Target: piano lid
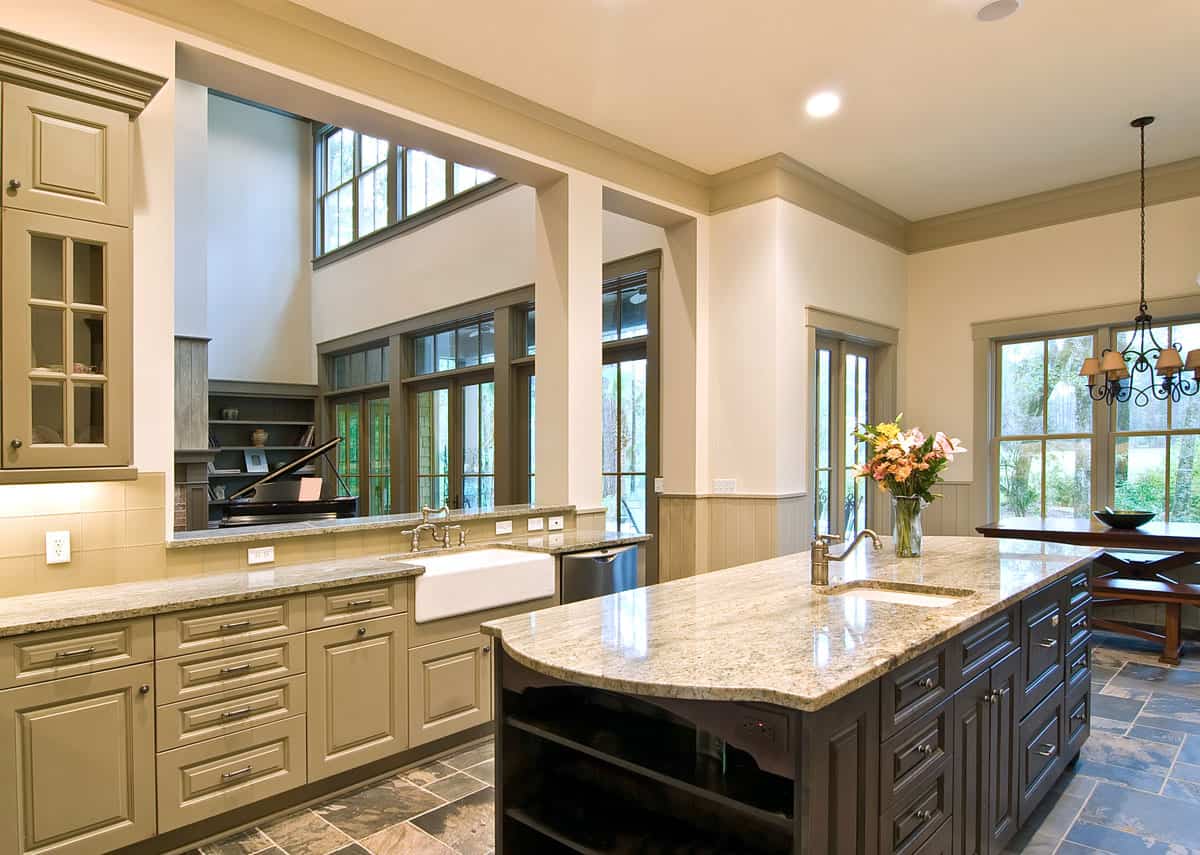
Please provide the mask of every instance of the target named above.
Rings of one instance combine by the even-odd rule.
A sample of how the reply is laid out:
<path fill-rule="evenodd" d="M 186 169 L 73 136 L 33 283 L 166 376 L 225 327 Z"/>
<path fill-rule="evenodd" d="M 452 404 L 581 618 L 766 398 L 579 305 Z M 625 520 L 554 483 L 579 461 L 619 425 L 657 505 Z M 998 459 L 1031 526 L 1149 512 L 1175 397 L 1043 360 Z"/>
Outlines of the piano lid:
<path fill-rule="evenodd" d="M 317 457 L 325 454 L 342 442 L 343 438 L 339 436 L 311 449 L 307 450 L 296 458 L 229 496 L 228 500 L 232 502 L 254 491 L 259 487 L 285 475 L 292 474 L 306 463 Z"/>

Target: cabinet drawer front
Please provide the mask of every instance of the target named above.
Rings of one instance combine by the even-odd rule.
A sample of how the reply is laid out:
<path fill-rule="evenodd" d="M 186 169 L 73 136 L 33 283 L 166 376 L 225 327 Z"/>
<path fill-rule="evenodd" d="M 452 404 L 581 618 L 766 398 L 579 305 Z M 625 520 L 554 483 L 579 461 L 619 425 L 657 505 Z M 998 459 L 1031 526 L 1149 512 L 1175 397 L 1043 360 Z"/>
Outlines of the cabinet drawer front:
<path fill-rule="evenodd" d="M 156 653 L 159 658 L 230 646 L 246 642 L 303 632 L 305 628 L 304 596 L 299 596 L 223 605 L 155 617 Z"/>
<path fill-rule="evenodd" d="M 122 112 L 11 84 L 3 85 L 3 205 L 8 207 L 124 226 L 130 224 L 130 118 Z M 11 190 L 10 181 L 19 181 L 19 188 Z"/>
<path fill-rule="evenodd" d="M 158 750 L 162 751 L 197 742 L 286 718 L 305 712 L 305 676 L 299 675 L 282 680 L 260 684 L 159 707 L 157 711 L 157 736 Z"/>
<path fill-rule="evenodd" d="M 909 855 L 918 851 L 951 814 L 952 758 L 946 757 L 932 777 L 919 788 L 913 788 L 912 795 L 880 810 L 880 855 Z"/>
<path fill-rule="evenodd" d="M 426 645 L 409 650 L 410 714 L 410 730 L 412 745 L 416 746 L 492 720 L 491 639 L 478 633 L 469 636 Z"/>
<path fill-rule="evenodd" d="M 1018 611 L 1015 607 L 987 619 L 964 633 L 954 642 L 962 648 L 960 654 L 962 665 L 962 682 L 965 683 L 1017 648 L 1020 642 L 1017 626 Z"/>
<path fill-rule="evenodd" d="M 149 661 L 153 658 L 152 618 L 48 631 L 0 640 L 0 688 L 4 688 L 99 671 Z"/>
<path fill-rule="evenodd" d="M 305 716 L 298 716 L 159 754 L 157 760 L 159 833 L 207 818 L 304 784 L 306 780 L 305 735 Z"/>
<path fill-rule="evenodd" d="M 305 648 L 303 635 L 297 635 L 265 642 L 257 642 L 233 648 L 196 654 L 158 661 L 156 665 L 159 704 L 164 704 L 291 676 L 305 671 Z"/>
<path fill-rule="evenodd" d="M 1024 602 L 1022 609 L 1023 682 L 1021 711 L 1025 714 L 1043 700 L 1063 680 L 1065 655 L 1064 650 L 1065 624 L 1059 588 L 1038 593 Z"/>
<path fill-rule="evenodd" d="M 930 774 L 934 774 L 948 755 L 953 753 L 950 719 L 953 706 L 953 700 L 949 700 L 931 714 L 909 726 L 883 744 L 880 755 L 880 789 L 881 805 L 886 807 L 894 800 L 904 800 L 909 789 L 923 786 Z"/>
<path fill-rule="evenodd" d="M 1090 568 L 1086 568 L 1073 572 L 1067 579 L 1064 590 L 1064 611 L 1070 611 L 1088 603 L 1091 599 L 1089 579 L 1090 579 Z"/>
<path fill-rule="evenodd" d="M 942 825 L 926 843 L 921 846 L 915 855 L 956 855 L 953 848 L 952 824 L 947 822 Z"/>
<path fill-rule="evenodd" d="M 1090 639 L 1090 610 L 1086 604 L 1069 613 L 1067 621 L 1067 649 L 1072 649 Z"/>
<path fill-rule="evenodd" d="M 1069 695 L 1076 689 L 1089 686 L 1091 678 L 1090 659 L 1090 642 L 1086 640 L 1070 651 L 1066 658 L 1066 688 Z"/>
<path fill-rule="evenodd" d="M 1065 763 L 1062 743 L 1064 732 L 1064 695 L 1060 685 L 1032 712 L 1019 728 L 1020 747 L 1020 822 L 1023 826 L 1028 817 L 1051 787 Z"/>
<path fill-rule="evenodd" d="M 407 580 L 393 580 L 370 584 L 309 593 L 306 600 L 307 616 L 307 628 L 313 629 L 380 617 L 407 611 Z"/>
<path fill-rule="evenodd" d="M 1069 693 L 1066 707 L 1065 744 L 1063 752 L 1065 760 L 1069 760 L 1077 754 L 1090 733 L 1091 701 L 1091 693 L 1088 688 Z"/>
<path fill-rule="evenodd" d="M 154 835 L 153 670 L 149 663 L 31 685 L 0 692 L 0 853 L 34 852 L 105 853 Z"/>
<path fill-rule="evenodd" d="M 960 648 L 952 642 L 923 655 L 881 678 L 881 738 L 886 739 L 904 727 L 928 714 L 948 698 L 957 687 L 961 676 L 961 664 L 957 655 Z"/>

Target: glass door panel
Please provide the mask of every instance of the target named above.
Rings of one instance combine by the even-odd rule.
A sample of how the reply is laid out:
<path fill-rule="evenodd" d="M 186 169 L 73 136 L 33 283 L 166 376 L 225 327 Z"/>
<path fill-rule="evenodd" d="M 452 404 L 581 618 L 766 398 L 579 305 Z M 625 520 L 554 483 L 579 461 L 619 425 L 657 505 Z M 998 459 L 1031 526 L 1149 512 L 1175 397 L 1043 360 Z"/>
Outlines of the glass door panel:
<path fill-rule="evenodd" d="M 462 457 L 462 509 L 485 510 L 494 507 L 495 474 L 494 465 L 494 382 L 464 384 L 461 393 L 463 434 Z"/>
<path fill-rule="evenodd" d="M 368 477 L 367 513 L 373 515 L 388 514 L 392 512 L 391 489 L 391 458 L 390 451 L 391 421 L 390 400 L 386 397 L 367 400 L 368 458 Z"/>
<path fill-rule="evenodd" d="M 868 356 L 848 351 L 845 355 L 843 380 L 845 413 L 844 430 L 844 469 L 843 534 L 850 537 L 866 527 L 867 511 L 867 484 L 861 479 L 853 476 L 854 467 L 866 462 L 868 455 L 867 444 L 856 440 L 853 435 L 856 428 L 869 422 Z"/>
<path fill-rule="evenodd" d="M 360 496 L 361 449 L 360 437 L 361 404 L 357 398 L 349 401 L 334 403 L 334 420 L 336 435 L 342 437 L 342 441 L 337 448 L 337 469 L 341 477 L 338 481 L 338 496 Z"/>
<path fill-rule="evenodd" d="M 819 337 L 814 352 L 814 389 L 813 412 L 815 424 L 813 454 L 814 532 L 852 536 L 867 525 L 872 493 L 869 485 L 854 475 L 854 468 L 868 458 L 869 449 L 853 437 L 855 429 L 871 420 L 871 349 L 848 341 Z"/>
<path fill-rule="evenodd" d="M 815 484 L 815 528 L 818 533 L 830 533 L 830 520 L 835 518 L 832 502 L 832 482 L 833 440 L 834 436 L 832 400 L 833 380 L 832 350 L 827 347 L 819 347 L 816 352 L 816 415 Z"/>
<path fill-rule="evenodd" d="M 417 506 L 437 508 L 450 503 L 449 489 L 450 485 L 449 471 L 450 461 L 449 388 L 438 388 L 415 393 L 416 433 L 416 490 Z"/>
<path fill-rule="evenodd" d="M 646 531 L 647 454 L 646 449 L 646 358 L 604 364 L 602 375 L 602 500 L 606 509 L 606 525 L 610 530 L 637 533 Z"/>

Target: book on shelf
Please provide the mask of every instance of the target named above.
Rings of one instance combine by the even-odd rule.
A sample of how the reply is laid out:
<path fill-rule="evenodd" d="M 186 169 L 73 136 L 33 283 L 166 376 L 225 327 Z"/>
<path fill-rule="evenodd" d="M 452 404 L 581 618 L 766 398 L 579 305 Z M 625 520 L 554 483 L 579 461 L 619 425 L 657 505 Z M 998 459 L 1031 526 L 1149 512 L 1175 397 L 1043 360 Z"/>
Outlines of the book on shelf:
<path fill-rule="evenodd" d="M 315 426 L 310 424 L 301 435 L 297 443 L 298 446 L 308 448 L 313 447 L 315 436 Z"/>

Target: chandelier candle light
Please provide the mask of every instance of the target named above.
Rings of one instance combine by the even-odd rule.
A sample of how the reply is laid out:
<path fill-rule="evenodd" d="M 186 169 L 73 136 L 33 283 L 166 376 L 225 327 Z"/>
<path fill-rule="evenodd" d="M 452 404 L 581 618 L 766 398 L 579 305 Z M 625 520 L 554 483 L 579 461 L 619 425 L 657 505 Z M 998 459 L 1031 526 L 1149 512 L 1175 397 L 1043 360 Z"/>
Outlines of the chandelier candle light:
<path fill-rule="evenodd" d="M 954 460 L 954 454 L 967 452 L 957 438 L 951 438 L 940 432 L 928 437 L 918 428 L 900 429 L 900 415 L 894 422 L 862 425 L 853 432 L 855 438 L 869 445 L 870 459 L 853 469 L 856 477 L 871 477 L 882 490 L 891 493 L 894 513 L 893 536 L 897 558 L 920 557 L 922 544 L 921 513 L 927 505 L 941 496 L 932 492 L 934 486 L 943 481 L 939 473 Z"/>
<path fill-rule="evenodd" d="M 1086 380 L 1090 397 L 1108 404 L 1132 402 L 1136 406 L 1146 406 L 1153 400 L 1170 399 L 1177 403 L 1182 397 L 1196 395 L 1200 390 L 1200 348 L 1191 350 L 1184 359 L 1178 344 L 1163 346 L 1155 339 L 1145 294 L 1146 282 L 1146 189 L 1145 128 L 1155 120 L 1153 116 L 1144 116 L 1131 121 L 1131 126 L 1139 129 L 1141 142 L 1140 188 L 1141 195 L 1140 206 L 1141 241 L 1140 248 L 1140 300 L 1133 333 L 1127 346 L 1121 352 L 1107 347 L 1099 357 L 1092 356 L 1085 359 L 1079 373 Z"/>

